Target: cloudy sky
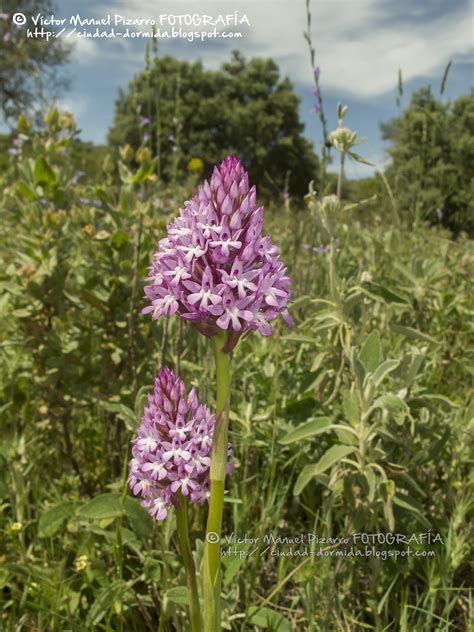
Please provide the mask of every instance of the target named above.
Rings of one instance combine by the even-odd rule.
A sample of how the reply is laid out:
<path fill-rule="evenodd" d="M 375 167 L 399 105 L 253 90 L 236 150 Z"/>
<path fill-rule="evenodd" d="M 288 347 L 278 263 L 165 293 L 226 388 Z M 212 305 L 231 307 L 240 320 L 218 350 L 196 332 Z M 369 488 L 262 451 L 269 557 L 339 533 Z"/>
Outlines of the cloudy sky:
<path fill-rule="evenodd" d="M 359 152 L 379 166 L 386 160 L 379 125 L 397 114 L 396 100 L 398 69 L 402 70 L 405 92 L 403 104 L 407 103 L 412 90 L 429 83 L 437 93 L 444 70 L 450 59 L 453 63 L 443 98 L 453 98 L 467 92 L 474 83 L 473 68 L 473 4 L 468 0 L 310 0 L 312 16 L 312 36 L 321 73 L 321 85 L 330 127 L 336 126 L 336 106 L 339 101 L 349 106 L 347 124 L 369 139 Z M 205 65 L 215 68 L 228 58 L 232 49 L 239 48 L 247 57 L 256 56 L 272 57 L 279 64 L 282 74 L 290 77 L 301 100 L 301 116 L 306 125 L 306 135 L 318 145 L 321 137 L 318 118 L 312 111 L 312 75 L 307 46 L 302 34 L 306 23 L 305 0 L 178 0 L 163 2 L 156 0 L 128 0 L 124 2 L 100 2 L 88 0 L 59 0 L 55 16 L 68 20 L 78 12 L 82 18 L 113 18 L 116 14 L 128 19 L 158 18 L 165 15 L 205 14 L 217 19 L 219 15 L 247 16 L 249 22 L 218 29 L 241 31 L 240 39 L 214 39 L 190 42 L 184 39 L 159 40 L 159 52 L 190 60 L 201 58 Z M 67 70 L 72 87 L 62 100 L 62 105 L 76 113 L 84 140 L 103 142 L 112 118 L 118 88 L 125 85 L 143 66 L 144 41 L 120 38 L 80 39 L 74 35 L 68 39 L 74 44 L 72 61 Z M 370 168 L 353 164 L 348 174 L 357 177 L 370 173 Z M 168 18 L 162 18 L 162 31 L 171 29 Z M 134 26 L 130 29 L 146 31 L 147 27 Z"/>

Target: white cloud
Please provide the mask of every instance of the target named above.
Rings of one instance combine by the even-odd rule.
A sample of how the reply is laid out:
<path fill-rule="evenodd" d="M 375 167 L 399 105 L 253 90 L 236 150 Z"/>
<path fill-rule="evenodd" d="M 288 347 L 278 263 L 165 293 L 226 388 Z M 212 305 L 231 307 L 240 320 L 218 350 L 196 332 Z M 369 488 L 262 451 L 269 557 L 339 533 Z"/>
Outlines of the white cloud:
<path fill-rule="evenodd" d="M 102 54 L 102 46 L 101 48 L 102 41 L 78 37 L 74 35 L 64 40 L 67 44 L 71 44 L 73 47 L 71 62 L 77 64 L 88 63 L 95 59 Z"/>
<path fill-rule="evenodd" d="M 382 0 L 311 0 L 312 34 L 317 56 L 317 63 L 323 70 L 322 81 L 324 88 L 365 98 L 381 95 L 394 88 L 399 67 L 406 81 L 418 77 L 439 76 L 449 59 L 465 56 L 473 50 L 472 33 L 472 9 L 469 3 L 453 1 L 448 14 L 436 16 L 427 5 L 413 7 L 404 3 Z M 260 55 L 274 58 L 294 82 L 309 84 L 311 80 L 308 52 L 302 33 L 306 26 L 304 0 L 243 0 L 239 1 L 209 0 L 200 1 L 180 0 L 156 3 L 156 0 L 130 0 L 126 3 L 94 4 L 93 12 L 97 17 L 117 13 L 136 18 L 153 17 L 164 14 L 198 13 L 211 15 L 230 14 L 237 10 L 240 15 L 247 14 L 251 27 L 241 26 L 244 37 L 238 40 L 214 40 L 210 46 L 197 42 L 184 46 L 183 42 L 176 46 L 176 55 L 190 59 L 201 57 L 208 66 L 215 67 L 228 57 L 232 48 L 240 48 L 247 56 Z M 105 64 L 107 58 L 122 59 L 124 63 L 140 63 L 144 48 L 108 40 L 79 40 L 79 58 L 90 63 L 91 56 L 102 58 Z"/>
<path fill-rule="evenodd" d="M 60 110 L 65 111 L 71 112 L 77 120 L 79 117 L 88 112 L 91 104 L 91 100 L 88 96 L 75 94 L 73 99 L 69 98 L 60 99 L 56 101 L 56 105 Z"/>

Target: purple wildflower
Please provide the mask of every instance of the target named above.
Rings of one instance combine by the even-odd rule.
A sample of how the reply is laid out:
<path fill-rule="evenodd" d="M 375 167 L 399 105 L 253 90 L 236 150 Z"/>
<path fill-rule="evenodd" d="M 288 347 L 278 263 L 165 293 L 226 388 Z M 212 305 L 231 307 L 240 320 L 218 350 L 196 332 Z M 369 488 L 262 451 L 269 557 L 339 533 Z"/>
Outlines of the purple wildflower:
<path fill-rule="evenodd" d="M 85 172 L 81 171 L 77 171 L 73 176 L 71 179 L 71 184 L 73 185 L 77 185 L 78 181 L 81 177 L 85 175 Z"/>
<path fill-rule="evenodd" d="M 129 464 L 129 472 L 128 483 L 134 494 L 142 497 L 142 505 L 148 509 L 149 514 L 159 520 L 165 519 L 170 508 L 177 503 L 179 492 L 190 499 L 192 503 L 202 504 L 208 499 L 210 486 L 209 474 L 212 437 L 215 425 L 215 416 L 211 414 L 207 406 L 200 404 L 194 387 L 186 396 L 184 383 L 168 367 L 159 371 L 155 381 L 153 393 L 148 394 L 148 404 L 144 409 L 144 413 L 136 437 L 132 442 L 132 458 Z M 233 468 L 230 461 L 227 468 L 229 474 Z M 229 443 L 228 455 L 231 456 L 231 448 Z"/>
<path fill-rule="evenodd" d="M 320 89 L 321 88 L 317 85 L 316 87 L 311 90 L 313 91 L 311 91 L 313 95 L 319 98 L 321 94 Z"/>
<path fill-rule="evenodd" d="M 314 76 L 316 80 L 318 80 L 320 76 L 321 72 L 321 70 L 319 66 L 317 66 L 316 68 L 315 66 L 313 73 L 314 71 Z"/>
<path fill-rule="evenodd" d="M 315 247 L 312 248 L 312 251 L 316 253 L 322 254 L 323 253 L 328 253 L 330 250 L 330 246 L 329 244 L 325 245 L 321 244 L 319 246 Z"/>
<path fill-rule="evenodd" d="M 19 150 L 14 147 L 12 147 L 8 149 L 8 154 L 13 157 L 18 155 L 20 153 Z"/>
<path fill-rule="evenodd" d="M 150 140 L 151 136 L 149 132 L 145 131 L 143 135 L 143 143 L 147 143 Z"/>
<path fill-rule="evenodd" d="M 263 207 L 256 206 L 256 187 L 249 187 L 248 175 L 237 158 L 230 156 L 222 162 L 220 168 L 215 168 L 210 182 L 204 181 L 192 199 L 186 202 L 178 217 L 169 225 L 167 236 L 159 241 L 145 289 L 145 294 L 151 304 L 143 309 L 143 313 L 151 312 L 153 319 L 176 313 L 182 318 L 191 322 L 205 335 L 212 337 L 222 330 L 228 331 L 225 352 L 231 351 L 242 335 L 253 328 L 265 336 L 271 335 L 272 328 L 269 322 L 280 314 L 289 325 L 292 321 L 287 309 L 290 292 L 290 281 L 286 269 L 280 260 L 278 248 L 272 244 L 270 237 L 262 235 L 263 221 Z"/>
<path fill-rule="evenodd" d="M 150 124 L 150 119 L 146 117 L 142 116 L 140 116 L 139 119 L 139 125 L 141 126 L 145 126 L 149 124 Z"/>
<path fill-rule="evenodd" d="M 320 106 L 316 104 L 316 106 L 315 104 L 311 110 L 311 113 L 318 114 L 322 111 L 321 110 Z"/>
<path fill-rule="evenodd" d="M 6 20 L 4 21 L 8 20 L 9 16 L 9 14 L 7 13 L 0 13 L 0 20 Z"/>
<path fill-rule="evenodd" d="M 3 35 L 3 41 L 4 43 L 8 43 L 8 42 L 11 38 L 11 33 L 12 32 L 8 31 Z"/>
<path fill-rule="evenodd" d="M 24 141 L 22 138 L 18 137 L 13 140 L 13 145 L 17 147 L 22 147 L 23 143 L 24 145 Z"/>
<path fill-rule="evenodd" d="M 85 197 L 80 197 L 79 200 L 80 204 L 86 205 L 90 205 L 91 204 L 91 200 L 89 198 Z"/>

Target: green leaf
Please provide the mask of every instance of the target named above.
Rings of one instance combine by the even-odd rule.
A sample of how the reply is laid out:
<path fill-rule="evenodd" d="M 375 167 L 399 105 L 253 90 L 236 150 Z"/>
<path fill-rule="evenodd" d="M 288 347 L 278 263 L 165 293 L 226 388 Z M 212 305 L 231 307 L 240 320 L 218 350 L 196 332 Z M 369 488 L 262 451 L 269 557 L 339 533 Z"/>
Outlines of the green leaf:
<path fill-rule="evenodd" d="M 410 399 L 410 403 L 414 403 L 418 404 L 425 405 L 434 410 L 439 410 L 440 404 L 444 404 L 452 408 L 457 408 L 460 406 L 453 402 L 448 398 L 439 394 L 435 394 L 426 393 Z"/>
<path fill-rule="evenodd" d="M 57 533 L 61 528 L 63 524 L 73 513 L 73 502 L 64 502 L 46 510 L 40 517 L 38 525 L 38 536 L 43 538 L 50 537 Z"/>
<path fill-rule="evenodd" d="M 390 393 L 378 398 L 374 403 L 374 407 L 384 409 L 394 416 L 395 420 L 398 425 L 402 424 L 409 413 L 409 408 L 405 401 L 403 400 L 397 395 Z"/>
<path fill-rule="evenodd" d="M 433 344 L 439 345 L 439 342 L 430 336 L 410 327 L 400 325 L 396 324 L 391 324 L 390 327 L 393 332 L 404 336 L 410 339 L 419 340 Z"/>
<path fill-rule="evenodd" d="M 133 174 L 123 162 L 119 161 L 118 164 L 119 175 L 122 182 L 126 184 L 132 184 L 133 182 Z"/>
<path fill-rule="evenodd" d="M 134 203 L 133 184 L 128 185 L 124 184 L 120 191 L 120 210 L 125 214 L 130 214 L 134 207 Z"/>
<path fill-rule="evenodd" d="M 410 304 L 410 301 L 406 298 L 390 289 L 389 289 L 377 283 L 365 281 L 361 286 L 361 287 L 365 294 L 376 300 L 381 300 L 387 303 Z"/>
<path fill-rule="evenodd" d="M 287 445 L 321 433 L 325 432 L 331 424 L 331 421 L 329 417 L 318 417 L 307 422 L 299 426 L 280 439 L 279 443 L 283 445 Z"/>
<path fill-rule="evenodd" d="M 111 241 L 112 247 L 117 250 L 121 249 L 128 243 L 129 239 L 127 232 L 123 229 L 119 229 L 113 234 Z"/>
<path fill-rule="evenodd" d="M 164 598 L 168 601 L 176 604 L 183 605 L 187 605 L 189 600 L 188 599 L 188 592 L 186 586 L 177 586 L 179 587 L 174 587 L 167 590 L 164 594 Z"/>
<path fill-rule="evenodd" d="M 370 166 L 374 166 L 374 164 L 364 158 L 355 152 L 351 151 L 348 152 L 348 153 L 350 157 L 357 161 L 357 162 Z"/>
<path fill-rule="evenodd" d="M 54 172 L 47 162 L 45 158 L 40 156 L 35 160 L 34 176 L 36 184 L 42 184 L 51 185 L 56 182 L 56 176 Z"/>
<path fill-rule="evenodd" d="M 407 388 L 411 386 L 415 379 L 418 374 L 422 364 L 425 358 L 425 353 L 414 353 L 409 356 L 409 368 L 404 373 L 399 375 L 404 379 L 404 384 Z"/>
<path fill-rule="evenodd" d="M 161 565 L 159 561 L 146 555 L 143 567 L 146 577 L 150 579 L 155 583 L 157 583 L 160 581 L 162 574 L 161 569 Z"/>
<path fill-rule="evenodd" d="M 297 342 L 314 344 L 318 341 L 317 340 L 316 338 L 304 335 L 292 334 L 289 335 L 281 337 L 281 340 Z"/>
<path fill-rule="evenodd" d="M 151 520 L 145 508 L 143 507 L 138 499 L 127 496 L 124 502 L 124 510 L 133 532 L 141 539 L 145 541 L 152 537 L 153 527 L 153 520 Z"/>
<path fill-rule="evenodd" d="M 367 496 L 369 501 L 371 502 L 374 500 L 376 488 L 376 477 L 373 469 L 369 467 L 364 471 L 364 475 L 366 479 L 368 488 Z"/>
<path fill-rule="evenodd" d="M 36 200 L 36 196 L 34 192 L 28 187 L 24 181 L 20 180 L 17 185 L 17 190 L 20 195 L 29 201 L 34 201 Z"/>
<path fill-rule="evenodd" d="M 407 511 L 413 515 L 422 525 L 428 529 L 430 529 L 431 525 L 425 517 L 422 512 L 422 506 L 412 498 L 406 495 L 401 496 L 394 496 L 393 500 L 393 504 Z"/>
<path fill-rule="evenodd" d="M 119 403 L 111 402 L 101 402 L 102 407 L 109 412 L 115 413 L 118 417 L 124 421 L 125 425 L 129 431 L 135 431 L 138 425 L 139 421 L 139 416 L 136 415 L 133 410 L 132 410 L 123 404 Z"/>
<path fill-rule="evenodd" d="M 387 360 L 378 366 L 373 373 L 373 379 L 375 386 L 379 386 L 387 375 L 398 367 L 400 363 L 400 359 L 396 360 Z"/>
<path fill-rule="evenodd" d="M 360 417 L 359 404 L 358 400 L 357 395 L 353 390 L 345 389 L 343 392 L 343 411 L 346 418 L 354 427 L 359 423 Z"/>
<path fill-rule="evenodd" d="M 359 359 L 355 348 L 352 348 L 351 362 L 352 364 L 356 379 L 356 387 L 359 392 L 363 397 L 364 390 L 365 370 L 364 366 Z"/>
<path fill-rule="evenodd" d="M 310 371 L 310 372 L 314 372 L 318 371 L 327 355 L 325 352 L 321 352 L 316 355 L 311 366 Z"/>
<path fill-rule="evenodd" d="M 248 559 L 245 553 L 234 555 L 233 554 L 227 555 L 223 555 L 222 562 L 224 571 L 223 576 L 223 585 L 228 586 L 237 574 L 242 566 L 248 563 Z M 235 545 L 238 551 L 248 551 L 250 545 Z"/>
<path fill-rule="evenodd" d="M 82 298 L 88 303 L 93 306 L 105 313 L 108 314 L 108 308 L 106 303 L 93 292 L 87 289 L 82 289 L 81 294 Z"/>
<path fill-rule="evenodd" d="M 346 456 L 352 453 L 356 450 L 356 446 L 336 445 L 329 448 L 316 464 L 308 465 L 304 467 L 297 480 L 294 490 L 294 495 L 299 495 L 312 478 L 313 478 L 324 472 Z"/>
<path fill-rule="evenodd" d="M 141 166 L 135 174 L 133 178 L 133 182 L 138 183 L 144 183 L 147 179 L 155 170 L 157 162 L 156 158 L 146 165 Z"/>
<path fill-rule="evenodd" d="M 251 606 L 249 609 L 249 623 L 263 628 L 269 632 L 291 632 L 291 626 L 288 620 L 280 613 L 266 607 Z"/>
<path fill-rule="evenodd" d="M 379 332 L 375 329 L 366 339 L 359 355 L 359 359 L 363 364 L 366 370 L 372 374 L 382 361 L 382 352 Z"/>
<path fill-rule="evenodd" d="M 78 516 L 81 518 L 96 520 L 119 517 L 124 514 L 124 508 L 122 503 L 121 494 L 117 493 L 107 493 L 98 496 L 85 504 L 79 509 Z"/>
<path fill-rule="evenodd" d="M 87 618 L 88 627 L 89 626 L 97 625 L 109 611 L 113 605 L 114 601 L 120 597 L 126 588 L 126 584 L 123 580 L 118 579 L 106 587 L 98 591 L 97 596 L 89 611 Z"/>

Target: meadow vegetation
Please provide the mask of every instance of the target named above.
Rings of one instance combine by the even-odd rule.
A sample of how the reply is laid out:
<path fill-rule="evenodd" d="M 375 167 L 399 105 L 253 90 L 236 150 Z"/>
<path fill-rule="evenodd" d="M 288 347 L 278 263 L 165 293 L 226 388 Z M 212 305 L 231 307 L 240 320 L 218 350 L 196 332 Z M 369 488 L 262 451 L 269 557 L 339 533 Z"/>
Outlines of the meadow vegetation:
<path fill-rule="evenodd" d="M 448 109 L 434 107 L 429 93 L 421 93 L 386 133 L 394 140 L 392 172 L 345 185 L 337 199 L 335 175 L 321 174 L 318 162 L 302 197 L 287 186 L 290 176 L 280 170 L 276 190 L 265 185 L 265 168 L 254 177 L 265 190 L 265 230 L 279 246 L 292 280 L 292 328 L 279 323 L 272 338 L 251 334 L 233 350 L 231 428 L 235 467 L 227 482 L 222 563 L 224 630 L 267 630 L 271 632 L 352 630 L 465 632 L 472 623 L 469 584 L 472 501 L 473 366 L 473 251 L 468 218 L 472 180 L 462 166 L 474 140 L 467 132 L 455 158 L 441 170 L 435 131 L 454 152 L 453 127 L 443 122 Z M 97 149 L 79 143 L 74 117 L 51 106 L 38 129 L 22 114 L 8 143 L 12 149 L 0 176 L 1 244 L 0 261 L 1 382 L 0 495 L 0 628 L 6 631 L 159 630 L 188 632 L 186 576 L 178 548 L 175 517 L 156 524 L 126 488 L 130 443 L 158 367 L 171 366 L 212 408 L 215 402 L 211 343 L 174 317 L 153 322 L 142 316 L 144 279 L 159 237 L 213 163 L 196 152 L 191 135 L 169 155 L 162 174 L 156 146 L 143 132 L 157 114 L 137 108 L 135 131 L 110 132 L 118 147 Z M 198 576 L 202 560 L 205 508 L 190 506 L 189 520 Z M 452 115 L 473 124 L 472 93 L 454 106 Z M 388 534 L 403 534 L 410 542 L 382 543 L 353 534 Z M 427 145 L 420 146 L 407 129 L 420 124 Z M 216 143 L 216 159 L 232 148 Z"/>

